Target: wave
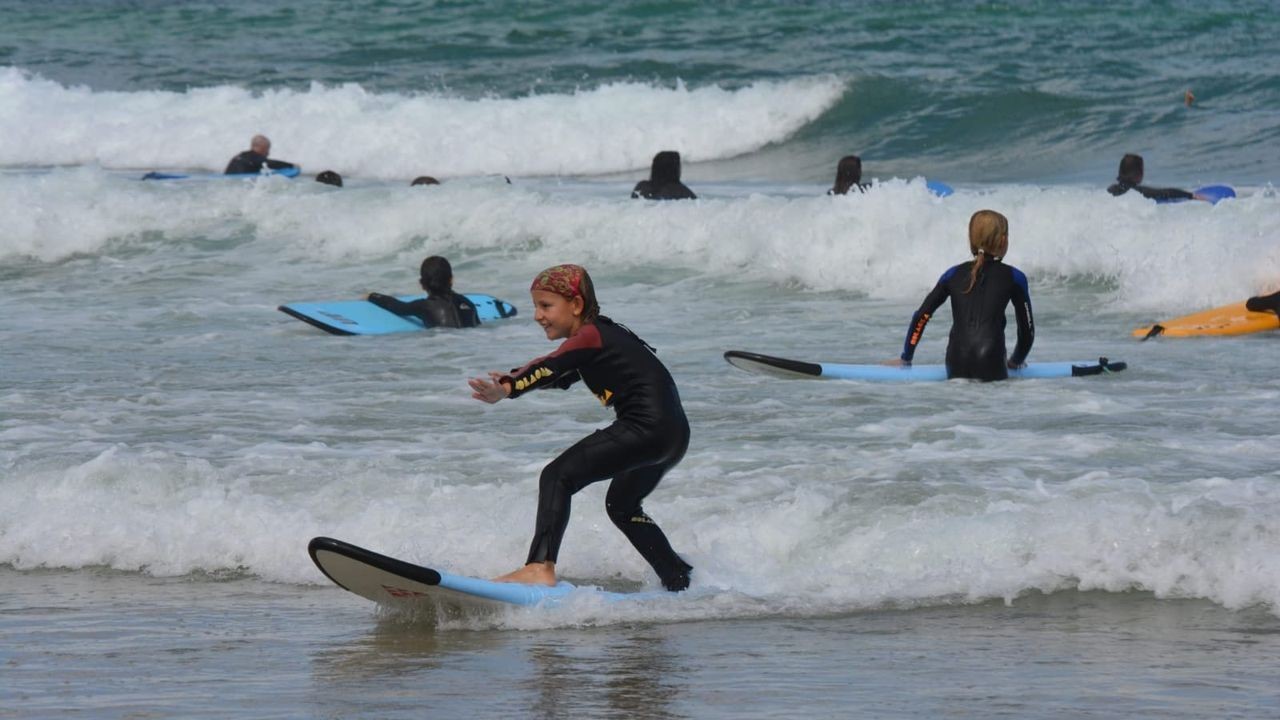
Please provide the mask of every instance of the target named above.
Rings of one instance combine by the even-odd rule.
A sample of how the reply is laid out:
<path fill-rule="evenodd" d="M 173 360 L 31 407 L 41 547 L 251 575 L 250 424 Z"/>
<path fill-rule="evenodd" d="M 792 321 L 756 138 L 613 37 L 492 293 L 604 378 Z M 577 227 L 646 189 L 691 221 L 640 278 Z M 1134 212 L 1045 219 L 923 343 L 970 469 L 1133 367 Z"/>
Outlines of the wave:
<path fill-rule="evenodd" d="M 813 290 L 853 291 L 874 298 L 915 301 L 948 266 L 966 259 L 968 218 L 977 209 L 994 208 L 1011 218 L 1011 247 L 1007 261 L 1028 273 L 1034 287 L 1064 283 L 1103 284 L 1118 306 L 1163 314 L 1221 304 L 1280 287 L 1280 214 L 1274 189 L 1241 190 L 1241 197 L 1212 206 L 1200 202 L 1161 206 L 1138 197 L 1111 198 L 1102 189 L 1013 185 L 962 189 L 945 200 L 929 195 L 921 180 L 885 180 L 867 194 L 828 198 L 821 186 L 694 185 L 704 198 L 695 202 L 660 204 L 628 200 L 629 183 L 455 181 L 430 189 L 377 185 L 334 190 L 311 182 L 273 179 L 265 182 L 145 183 L 96 170 L 80 169 L 38 174 L 0 174 L 0 213 L 12 219 L 0 241 L 0 257 L 31 258 L 39 265 L 82 255 L 109 255 L 137 249 L 160 253 L 180 252 L 181 245 L 235 237 L 237 257 L 253 251 L 264 264 L 314 265 L 318 271 L 429 246 L 463 253 L 518 252 L 534 263 L 571 257 L 616 268 L 659 266 L 726 280 L 793 284 Z"/>
<path fill-rule="evenodd" d="M 852 502 L 844 482 L 797 482 L 795 478 L 744 477 L 731 489 L 732 514 L 720 493 L 686 495 L 675 505 L 653 502 L 654 513 L 677 530 L 679 544 L 700 572 L 701 591 L 718 598 L 679 612 L 716 617 L 782 612 L 825 613 L 880 607 L 1012 599 L 1029 592 L 1070 590 L 1149 591 L 1162 598 L 1205 598 L 1234 609 L 1260 604 L 1280 609 L 1280 574 L 1274 572 L 1280 496 L 1268 478 L 1190 480 L 1167 486 L 1094 471 L 1063 484 L 981 489 L 962 484 L 931 486 L 928 498 L 896 485 L 869 486 Z M 418 560 L 447 559 L 448 567 L 477 574 L 497 574 L 524 552 L 525 532 L 483 530 L 478 543 L 474 528 L 524 528 L 529 510 L 528 484 L 449 484 L 443 477 L 412 471 L 407 476 L 371 460 L 286 457 L 286 446 L 262 445 L 232 467 L 118 446 L 79 466 L 11 475 L 0 503 L 0 562 L 19 569 L 107 567 L 161 576 L 247 574 L 278 582 L 325 584 L 304 553 L 307 539 L 318 534 L 338 535 L 390 554 Z M 649 577 L 648 568 L 608 523 L 592 522 L 586 508 L 570 532 L 574 571 L 580 578 Z"/>
<path fill-rule="evenodd" d="M 9 66 L 0 71 L 0 166 L 17 167 L 96 164 L 111 169 L 197 168 L 217 172 L 259 132 L 273 138 L 273 155 L 298 163 L 311 172 L 328 169 L 360 177 L 394 179 L 428 174 L 444 177 L 498 173 L 514 175 L 588 175 L 647 168 L 655 151 L 677 149 L 691 162 L 734 157 L 786 139 L 834 105 L 845 91 L 845 83 L 832 76 L 757 82 L 737 88 L 670 86 L 616 82 L 567 94 L 537 94 L 514 98 L 460 98 L 438 93 L 370 93 L 357 84 L 330 86 L 313 82 L 307 91 L 281 89 L 256 92 L 229 85 L 174 91 L 105 92 L 62 85 Z"/>

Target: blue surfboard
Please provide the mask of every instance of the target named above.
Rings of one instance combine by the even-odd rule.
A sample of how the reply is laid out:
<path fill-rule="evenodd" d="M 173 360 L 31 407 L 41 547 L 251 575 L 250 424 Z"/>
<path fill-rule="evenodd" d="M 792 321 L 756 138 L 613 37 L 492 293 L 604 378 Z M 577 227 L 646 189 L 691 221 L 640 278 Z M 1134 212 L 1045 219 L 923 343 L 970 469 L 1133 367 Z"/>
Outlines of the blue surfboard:
<path fill-rule="evenodd" d="M 1191 192 L 1197 197 L 1193 199 L 1206 201 L 1215 204 L 1225 199 L 1236 197 L 1236 193 L 1232 187 L 1224 185 L 1209 185 L 1197 189 Z M 1156 202 L 1162 204 L 1179 203 L 1188 201 L 1188 198 L 1170 198 L 1172 199 L 1156 200 Z"/>
<path fill-rule="evenodd" d="M 425 328 L 420 318 L 401 316 L 384 309 L 367 300 L 346 300 L 340 301 L 302 302 L 280 305 L 278 310 L 330 333 L 341 335 L 377 335 L 421 331 Z M 517 309 L 511 304 L 488 295 L 467 293 L 466 297 L 474 303 L 482 322 L 517 316 Z M 425 294 L 397 296 L 403 303 L 425 298 Z"/>
<path fill-rule="evenodd" d="M 205 180 L 228 179 L 249 179 L 258 178 L 264 175 L 279 176 L 287 178 L 296 178 L 300 172 L 300 167 L 294 167 L 269 170 L 264 173 L 241 173 L 225 174 L 203 173 L 194 174 L 149 172 L 143 176 L 141 180 Z"/>
<path fill-rule="evenodd" d="M 926 187 L 930 192 L 939 197 L 946 197 L 954 193 L 953 188 L 947 184 L 940 181 L 932 180 L 926 180 Z"/>
<path fill-rule="evenodd" d="M 781 377 L 856 380 L 879 382 L 912 382 L 943 381 L 948 380 L 945 365 L 913 365 L 905 367 L 878 364 L 815 363 L 775 357 L 742 351 L 726 351 L 723 356 L 730 364 L 744 370 Z M 1100 358 L 1096 361 L 1031 363 L 1022 368 L 1009 370 L 1009 378 L 1033 379 L 1089 376 L 1121 371 L 1127 367 L 1126 363 Z"/>
<path fill-rule="evenodd" d="M 609 602 L 645 600 L 672 597 L 671 593 L 656 591 L 625 593 L 607 591 L 592 587 L 579 587 L 563 581 L 554 586 L 507 583 L 453 574 L 386 556 L 333 538 L 316 537 L 309 542 L 308 551 L 314 563 L 335 585 L 380 604 L 403 607 L 442 608 L 455 614 L 500 610 L 505 606 L 531 606 L 554 607 L 576 593 Z"/>

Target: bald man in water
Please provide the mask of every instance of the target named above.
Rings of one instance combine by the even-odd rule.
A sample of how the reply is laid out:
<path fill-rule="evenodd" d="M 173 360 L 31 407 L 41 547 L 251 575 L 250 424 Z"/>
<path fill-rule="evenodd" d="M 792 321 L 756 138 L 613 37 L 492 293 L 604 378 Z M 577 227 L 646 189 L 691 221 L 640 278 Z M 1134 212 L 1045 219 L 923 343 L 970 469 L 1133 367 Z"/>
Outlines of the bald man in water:
<path fill-rule="evenodd" d="M 267 168 L 274 170 L 294 167 L 294 164 L 284 161 L 268 159 L 272 142 L 265 136 L 258 134 L 251 139 L 251 149 L 236 155 L 228 164 L 223 174 L 254 174 L 262 172 L 264 164 Z"/>

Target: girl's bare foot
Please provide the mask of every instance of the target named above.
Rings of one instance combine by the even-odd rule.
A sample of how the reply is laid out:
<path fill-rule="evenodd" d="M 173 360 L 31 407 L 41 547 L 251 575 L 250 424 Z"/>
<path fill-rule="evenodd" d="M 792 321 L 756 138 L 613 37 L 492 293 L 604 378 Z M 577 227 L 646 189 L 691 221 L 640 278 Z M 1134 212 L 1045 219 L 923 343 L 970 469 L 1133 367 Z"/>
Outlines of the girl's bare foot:
<path fill-rule="evenodd" d="M 523 567 L 517 570 L 492 579 L 497 582 L 505 582 L 553 586 L 557 584 L 557 580 L 555 572 L 555 562 L 536 562 L 527 564 Z"/>

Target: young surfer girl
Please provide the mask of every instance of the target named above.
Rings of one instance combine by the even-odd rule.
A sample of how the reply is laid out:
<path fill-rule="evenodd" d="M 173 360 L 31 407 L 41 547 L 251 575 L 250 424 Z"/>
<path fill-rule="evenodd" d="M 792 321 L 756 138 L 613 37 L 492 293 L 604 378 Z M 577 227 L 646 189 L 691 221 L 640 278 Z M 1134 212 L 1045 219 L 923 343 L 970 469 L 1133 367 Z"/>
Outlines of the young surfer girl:
<path fill-rule="evenodd" d="M 564 340 L 555 351 L 507 374 L 491 372 L 488 378 L 469 379 L 474 398 L 491 404 L 538 388 L 555 387 L 564 389 L 581 379 L 605 406 L 613 406 L 617 420 L 574 444 L 545 467 L 541 473 L 535 531 L 525 567 L 499 577 L 498 581 L 556 585 L 555 563 L 569 519 L 572 495 L 591 483 L 612 478 L 605 501 L 608 516 L 657 573 L 667 590 L 678 591 L 688 588 L 692 567 L 676 554 L 658 525 L 642 510 L 642 500 L 652 492 L 666 472 L 684 457 L 690 437 L 688 423 L 673 379 L 650 346 L 625 327 L 601 315 L 590 275 L 579 265 L 566 264 L 552 267 L 538 274 L 530 287 L 536 320 L 550 340 Z"/>
<path fill-rule="evenodd" d="M 1022 367 L 1034 341 L 1034 323 L 1026 276 L 1019 269 L 1001 262 L 1008 249 L 1008 221 L 1002 214 L 991 210 L 982 210 L 973 214 L 969 223 L 969 242 L 973 260 L 952 267 L 943 274 L 913 316 L 898 364 L 910 365 L 917 345 L 929 320 L 942 303 L 950 299 L 953 319 L 946 356 L 948 378 L 969 378 L 983 380 L 999 380 L 1008 378 L 1008 369 Z M 1017 342 L 1013 354 L 1006 358 L 1005 333 L 1006 322 L 1005 309 L 1012 302 L 1014 306 L 1017 328 Z"/>

